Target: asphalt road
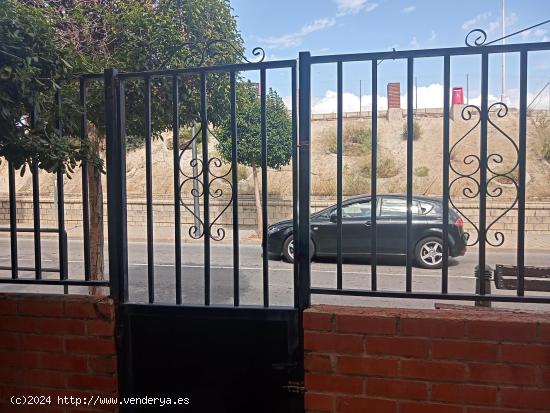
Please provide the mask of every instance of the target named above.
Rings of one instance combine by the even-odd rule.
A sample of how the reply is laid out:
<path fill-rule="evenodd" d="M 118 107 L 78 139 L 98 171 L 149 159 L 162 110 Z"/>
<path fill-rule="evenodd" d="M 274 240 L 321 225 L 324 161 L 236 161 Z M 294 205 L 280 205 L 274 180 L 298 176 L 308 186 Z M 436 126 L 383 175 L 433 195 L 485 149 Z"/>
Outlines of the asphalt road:
<path fill-rule="evenodd" d="M 211 243 L 211 304 L 233 304 L 233 257 L 231 244 Z M 262 266 L 260 246 L 247 243 L 240 246 L 241 267 L 240 272 L 240 299 L 242 305 L 260 305 L 262 301 Z M 204 299 L 204 267 L 202 243 L 184 243 L 182 247 L 182 264 L 183 302 L 187 304 L 202 304 Z M 155 263 L 155 301 L 161 303 L 175 303 L 175 283 L 174 244 L 157 242 L 154 247 Z M 132 241 L 129 245 L 129 292 L 131 301 L 142 302 L 147 301 L 147 262 L 146 243 Z M 269 296 L 271 305 L 293 305 L 293 266 L 282 261 L 269 261 Z M 474 269 L 477 259 L 477 250 L 471 248 L 465 256 L 450 260 L 449 273 L 449 292 L 473 293 L 475 289 Z M 426 300 L 346 297 L 338 296 L 313 296 L 312 303 L 328 303 L 332 304 L 405 307 L 420 307 L 433 308 L 434 301 Z M 403 260 L 382 261 L 378 268 L 378 284 L 380 290 L 405 291 L 405 269 Z M 362 262 L 343 263 L 343 280 L 344 288 L 370 289 L 370 263 Z M 413 268 L 413 291 L 438 292 L 441 287 L 441 270 L 430 270 Z M 334 288 L 336 284 L 336 265 L 334 261 L 312 262 L 312 286 Z M 69 241 L 69 278 L 83 278 L 83 249 L 81 241 Z M 56 239 L 42 239 L 43 267 L 58 267 Z M 512 250 L 490 249 L 487 256 L 487 263 L 493 266 L 497 264 L 514 264 L 516 253 Z M 19 266 L 34 266 L 33 240 L 29 238 L 19 239 Z M 62 292 L 62 287 L 0 284 L 0 291 L 51 292 Z M 550 254 L 540 251 L 526 251 L 526 265 L 550 266 Z M 0 238 L 0 266 L 7 266 L 10 262 L 9 238 Z M 500 307 L 544 309 L 549 306 L 510 304 L 493 304 Z M 70 287 L 69 293 L 87 292 L 84 287 Z M 0 278 L 10 278 L 10 272 L 0 270 Z M 57 273 L 47 273 L 43 278 L 57 278 Z M 20 277 L 34 277 L 31 272 L 22 272 Z M 453 301 L 446 301 L 453 304 L 473 304 Z M 496 290 L 496 294 L 514 293 Z"/>

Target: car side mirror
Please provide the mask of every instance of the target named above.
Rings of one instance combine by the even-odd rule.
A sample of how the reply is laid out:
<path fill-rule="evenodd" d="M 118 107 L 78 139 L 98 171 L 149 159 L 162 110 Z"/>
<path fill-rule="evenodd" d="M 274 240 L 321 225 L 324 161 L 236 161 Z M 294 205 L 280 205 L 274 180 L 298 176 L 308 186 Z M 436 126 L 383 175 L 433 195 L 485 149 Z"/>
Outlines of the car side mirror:
<path fill-rule="evenodd" d="M 330 222 L 335 223 L 337 223 L 337 214 L 336 212 L 332 212 L 330 215 L 329 220 L 330 218 Z"/>

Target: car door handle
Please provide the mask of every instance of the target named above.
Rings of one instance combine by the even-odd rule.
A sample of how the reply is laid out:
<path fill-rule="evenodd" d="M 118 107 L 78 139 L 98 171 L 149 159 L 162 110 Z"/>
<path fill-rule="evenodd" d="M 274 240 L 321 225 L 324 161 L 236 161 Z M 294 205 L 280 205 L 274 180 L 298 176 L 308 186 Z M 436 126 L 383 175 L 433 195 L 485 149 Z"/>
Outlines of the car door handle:
<path fill-rule="evenodd" d="M 366 227 L 367 226 L 371 226 L 372 225 L 372 221 L 369 220 L 365 222 Z"/>

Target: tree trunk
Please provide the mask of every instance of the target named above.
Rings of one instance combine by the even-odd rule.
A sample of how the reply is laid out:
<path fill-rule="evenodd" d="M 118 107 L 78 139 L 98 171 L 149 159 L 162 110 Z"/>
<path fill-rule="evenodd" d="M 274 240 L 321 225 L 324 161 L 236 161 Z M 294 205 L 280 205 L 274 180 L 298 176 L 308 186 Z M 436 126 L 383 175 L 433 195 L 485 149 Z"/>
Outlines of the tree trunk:
<path fill-rule="evenodd" d="M 101 171 L 96 168 L 92 163 L 88 163 L 87 168 L 87 172 L 89 184 L 90 239 L 90 269 L 91 279 L 96 280 L 105 280 L 104 265 L 104 233 L 103 210 L 103 193 L 101 177 Z M 90 129 L 89 136 L 92 142 L 93 149 L 98 156 L 101 152 L 101 143 L 102 137 L 94 130 Z M 90 287 L 90 294 L 95 295 L 108 295 L 108 290 L 104 287 Z"/>
<path fill-rule="evenodd" d="M 257 235 L 260 236 L 262 235 L 263 222 L 262 217 L 262 207 L 261 203 L 259 186 L 257 169 L 255 162 L 252 162 L 251 167 L 252 165 L 253 175 L 254 187 L 255 201 L 257 213 Z"/>

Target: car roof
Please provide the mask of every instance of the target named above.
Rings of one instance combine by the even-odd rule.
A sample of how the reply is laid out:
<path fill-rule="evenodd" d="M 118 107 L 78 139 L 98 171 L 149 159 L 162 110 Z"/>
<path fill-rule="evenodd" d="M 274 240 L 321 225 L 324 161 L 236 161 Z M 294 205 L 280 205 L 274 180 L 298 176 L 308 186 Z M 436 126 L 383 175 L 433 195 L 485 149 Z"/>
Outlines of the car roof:
<path fill-rule="evenodd" d="M 414 195 L 412 200 L 419 200 L 431 202 L 435 202 L 439 203 L 442 201 L 440 198 L 422 195 Z M 358 195 L 345 199 L 343 203 L 348 203 L 358 201 L 369 199 L 371 198 L 371 195 Z M 406 197 L 406 195 L 394 194 L 377 194 L 377 197 L 402 199 Z"/>

